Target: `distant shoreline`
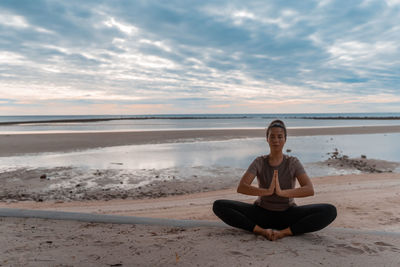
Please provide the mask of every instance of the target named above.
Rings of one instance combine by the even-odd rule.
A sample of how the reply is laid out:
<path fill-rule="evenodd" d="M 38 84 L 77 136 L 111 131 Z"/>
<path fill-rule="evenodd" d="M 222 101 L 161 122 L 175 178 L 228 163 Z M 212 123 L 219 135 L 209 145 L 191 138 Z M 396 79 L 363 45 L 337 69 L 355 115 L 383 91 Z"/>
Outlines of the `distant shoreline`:
<path fill-rule="evenodd" d="M 191 116 L 183 117 L 156 117 L 153 116 L 149 117 L 138 117 L 116 118 L 102 118 L 80 119 L 72 119 L 50 120 L 46 120 L 24 121 L 1 122 L 0 121 L 0 125 L 9 125 L 28 124 L 51 123 L 58 123 L 81 122 L 96 122 L 103 121 L 124 120 L 141 120 L 162 119 L 164 120 L 167 119 L 185 120 L 190 119 L 240 119 L 251 118 L 249 117 L 243 116 L 233 117 L 235 116 L 229 117 L 189 117 Z"/>
<path fill-rule="evenodd" d="M 335 117 L 296 117 L 296 119 L 305 119 L 324 120 L 400 120 L 400 116 L 396 116 L 378 117 L 370 117 L 366 116 L 362 117 L 352 116 L 337 116 Z"/>
<path fill-rule="evenodd" d="M 99 118 L 77 119 L 66 119 L 44 120 L 17 121 L 0 122 L 0 126 L 7 125 L 39 124 L 44 123 L 65 123 L 88 122 L 115 121 L 116 120 L 195 120 L 218 119 L 250 119 L 255 117 L 243 115 L 241 116 L 161 116 L 131 117 L 117 118 L 119 117 L 111 118 Z M 334 117 L 326 116 L 323 117 L 315 116 L 310 117 L 306 116 L 293 117 L 289 116 L 282 116 L 281 119 L 298 119 L 321 120 L 400 120 L 400 116 L 370 116 L 372 117 L 366 116 L 359 117 L 357 116 L 332 116 Z M 266 119 L 277 118 L 277 116 L 261 116 L 260 118 Z"/>

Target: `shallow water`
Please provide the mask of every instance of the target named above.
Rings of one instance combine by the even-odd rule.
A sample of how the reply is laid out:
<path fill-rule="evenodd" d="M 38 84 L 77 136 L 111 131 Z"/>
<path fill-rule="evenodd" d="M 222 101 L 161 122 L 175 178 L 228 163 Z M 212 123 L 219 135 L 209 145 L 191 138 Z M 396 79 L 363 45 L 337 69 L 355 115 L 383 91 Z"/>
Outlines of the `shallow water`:
<path fill-rule="evenodd" d="M 0 171 L 18 168 L 50 168 L 62 166 L 69 166 L 87 169 L 115 169 L 135 171 L 135 170 L 152 169 L 158 170 L 170 168 L 218 167 L 246 169 L 255 157 L 268 153 L 268 146 L 263 138 L 250 138 L 248 139 L 237 139 L 221 141 L 196 141 L 184 143 L 153 144 L 111 147 L 64 153 L 45 153 L 30 155 L 0 158 Z M 284 150 L 290 149 L 289 155 L 297 156 L 305 165 L 310 176 L 341 174 L 358 171 L 339 170 L 314 164 L 318 162 L 323 161 L 329 158 L 328 153 L 338 149 L 342 154 L 351 157 L 359 157 L 364 154 L 369 158 L 400 162 L 400 134 L 379 134 L 357 135 L 323 136 L 289 137 Z"/>
<path fill-rule="evenodd" d="M 71 132 L 94 131 L 131 131 L 154 130 L 173 130 L 196 129 L 220 129 L 253 128 L 264 129 L 268 123 L 275 118 L 279 118 L 285 121 L 287 127 L 323 127 L 352 126 L 371 126 L 400 125 L 400 120 L 396 119 L 390 119 L 386 120 L 378 119 L 310 119 L 314 117 L 344 117 L 348 116 L 353 117 L 372 117 L 377 118 L 387 116 L 399 117 L 400 113 L 387 113 L 343 114 L 339 113 L 335 114 L 324 114 L 241 114 L 199 115 L 174 115 L 175 119 L 168 116 L 157 116 L 152 119 L 122 120 L 82 122 L 73 121 L 60 123 L 38 122 L 44 120 L 67 119 L 71 120 L 84 119 L 108 118 L 113 116 L 22 116 L 17 117 L 9 116 L 0 116 L 0 122 L 19 121 L 36 121 L 36 123 L 15 125 L 0 125 L 0 133 L 6 134 L 15 133 L 54 132 Z M 186 117 L 186 119 L 179 119 L 179 117 Z M 125 116 L 115 116 L 113 117 L 127 117 Z"/>

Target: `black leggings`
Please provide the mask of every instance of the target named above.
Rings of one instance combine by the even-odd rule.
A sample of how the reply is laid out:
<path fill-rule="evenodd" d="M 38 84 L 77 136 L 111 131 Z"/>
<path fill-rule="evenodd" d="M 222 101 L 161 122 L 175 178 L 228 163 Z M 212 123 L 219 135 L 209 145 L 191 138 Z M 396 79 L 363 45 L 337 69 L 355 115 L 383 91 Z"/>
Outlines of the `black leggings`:
<path fill-rule="evenodd" d="M 216 200 L 213 205 L 213 211 L 218 217 L 228 225 L 246 230 L 252 232 L 256 225 L 266 229 L 274 229 L 281 230 L 290 227 L 291 232 L 295 235 L 321 230 L 327 226 L 336 218 L 337 214 L 335 206 L 328 204 L 315 204 L 291 207 L 284 211 L 272 211 L 262 208 L 255 204 L 251 204 L 230 200 Z"/>

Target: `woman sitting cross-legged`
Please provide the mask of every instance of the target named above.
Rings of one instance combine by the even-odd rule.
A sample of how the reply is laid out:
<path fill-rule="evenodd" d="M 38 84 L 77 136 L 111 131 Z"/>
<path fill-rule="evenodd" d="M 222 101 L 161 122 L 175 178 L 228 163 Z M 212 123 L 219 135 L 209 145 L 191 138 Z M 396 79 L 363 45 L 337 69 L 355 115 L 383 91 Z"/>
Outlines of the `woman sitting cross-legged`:
<path fill-rule="evenodd" d="M 290 156 L 283 154 L 283 148 L 286 141 L 287 134 L 285 125 L 281 120 L 276 120 L 271 122 L 266 132 L 267 141 L 270 148 L 270 153 L 265 156 L 261 156 L 255 159 L 242 177 L 236 192 L 248 195 L 259 196 L 254 204 L 250 204 L 231 200 L 216 200 L 213 205 L 213 211 L 221 220 L 231 226 L 239 228 L 265 236 L 269 240 L 273 241 L 288 236 L 301 234 L 321 230 L 333 222 L 337 215 L 336 208 L 330 204 L 316 204 L 297 206 L 294 201 L 294 198 L 305 197 L 314 195 L 314 191 L 312 183 L 299 160 L 295 157 Z M 252 186 L 251 183 L 257 177 L 259 187 Z M 296 178 L 299 183 L 300 187 L 295 189 Z"/>

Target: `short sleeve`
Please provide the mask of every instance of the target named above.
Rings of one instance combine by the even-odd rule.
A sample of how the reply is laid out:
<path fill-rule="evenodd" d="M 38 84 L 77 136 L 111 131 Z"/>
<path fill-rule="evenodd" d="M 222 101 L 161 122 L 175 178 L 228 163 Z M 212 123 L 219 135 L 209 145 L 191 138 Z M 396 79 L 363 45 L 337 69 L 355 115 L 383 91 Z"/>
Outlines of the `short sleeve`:
<path fill-rule="evenodd" d="M 258 176 L 259 172 L 260 174 L 259 168 L 260 170 L 260 157 L 259 157 L 255 159 L 250 165 L 247 170 L 247 172 L 251 173 L 257 176 Z"/>
<path fill-rule="evenodd" d="M 293 170 L 295 176 L 298 177 L 298 176 L 306 173 L 306 172 L 303 166 L 299 160 L 295 157 L 293 157 L 291 163 L 292 166 L 291 166 Z"/>

